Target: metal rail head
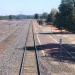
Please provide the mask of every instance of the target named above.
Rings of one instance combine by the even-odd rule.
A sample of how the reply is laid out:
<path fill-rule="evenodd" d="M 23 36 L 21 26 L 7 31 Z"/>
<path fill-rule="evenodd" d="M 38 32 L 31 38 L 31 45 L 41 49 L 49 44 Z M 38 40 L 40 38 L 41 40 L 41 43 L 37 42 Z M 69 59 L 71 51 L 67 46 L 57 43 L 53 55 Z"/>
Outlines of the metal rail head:
<path fill-rule="evenodd" d="M 33 39 L 35 51 L 36 61 L 37 67 L 38 75 L 42 75 L 40 73 L 39 63 L 38 58 L 37 49 L 35 41 L 35 38 L 33 26 L 32 24 L 32 29 Z"/>
<path fill-rule="evenodd" d="M 30 27 L 30 23 L 29 25 L 26 38 L 25 42 L 25 46 L 24 51 L 22 57 L 20 68 L 19 73 L 19 75 L 21 75 L 23 62 L 24 58 L 24 55 L 26 50 L 26 46 L 29 34 Z"/>

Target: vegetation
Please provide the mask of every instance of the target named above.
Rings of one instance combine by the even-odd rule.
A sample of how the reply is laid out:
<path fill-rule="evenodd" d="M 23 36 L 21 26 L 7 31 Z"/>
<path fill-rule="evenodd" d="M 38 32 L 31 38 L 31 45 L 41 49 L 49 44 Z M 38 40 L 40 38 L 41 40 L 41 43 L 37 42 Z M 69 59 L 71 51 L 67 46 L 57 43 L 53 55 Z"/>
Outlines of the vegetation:
<path fill-rule="evenodd" d="M 54 9 L 51 11 L 47 18 L 47 23 L 50 22 L 54 23 L 52 24 L 59 28 L 63 28 L 70 31 L 75 32 L 75 0 L 62 0 L 62 1 L 59 7 L 59 11 L 57 11 Z"/>
<path fill-rule="evenodd" d="M 32 15 L 10 15 L 6 16 L 0 16 L 0 20 L 8 19 L 6 20 L 10 19 L 8 20 L 17 19 L 33 19 L 35 17 Z"/>
<path fill-rule="evenodd" d="M 39 19 L 39 14 L 35 14 L 34 17 L 34 19 Z"/>
<path fill-rule="evenodd" d="M 55 15 L 57 14 L 58 10 L 54 9 L 52 9 L 50 13 L 49 15 L 48 13 L 48 16 L 46 20 L 47 23 L 53 24 L 54 20 L 56 19 Z"/>
<path fill-rule="evenodd" d="M 40 19 L 46 19 L 48 17 L 48 13 L 44 12 L 44 13 L 40 15 Z"/>
<path fill-rule="evenodd" d="M 70 31 L 75 32 L 75 10 L 74 3 L 72 1 L 74 0 L 62 0 L 62 2 L 60 6 L 59 7 L 59 13 L 57 13 L 55 23 L 56 26 L 60 28 L 64 28 Z"/>

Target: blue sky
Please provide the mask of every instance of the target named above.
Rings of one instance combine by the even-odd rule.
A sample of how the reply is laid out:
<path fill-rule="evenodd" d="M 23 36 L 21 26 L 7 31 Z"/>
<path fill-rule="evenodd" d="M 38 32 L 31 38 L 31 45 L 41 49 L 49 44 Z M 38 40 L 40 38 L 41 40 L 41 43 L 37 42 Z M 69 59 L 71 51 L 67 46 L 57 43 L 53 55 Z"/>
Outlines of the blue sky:
<path fill-rule="evenodd" d="M 60 4 L 61 0 L 0 0 L 0 15 L 8 15 L 13 14 L 11 15 L 22 14 L 26 14 L 26 15 L 30 14 L 30 15 L 35 13 L 39 13 L 48 12 L 49 13 L 52 8 L 58 8 L 58 7 Z"/>

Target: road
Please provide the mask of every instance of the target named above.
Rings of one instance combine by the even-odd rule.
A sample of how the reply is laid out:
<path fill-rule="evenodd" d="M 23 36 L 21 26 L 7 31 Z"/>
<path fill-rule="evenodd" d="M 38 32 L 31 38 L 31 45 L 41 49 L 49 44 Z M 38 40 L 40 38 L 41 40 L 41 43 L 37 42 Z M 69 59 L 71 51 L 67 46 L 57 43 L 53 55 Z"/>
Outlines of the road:
<path fill-rule="evenodd" d="M 52 27 L 46 26 L 42 26 L 37 24 L 35 20 L 34 24 L 34 27 L 36 39 L 37 40 L 36 43 L 38 51 L 38 55 L 39 59 L 40 69 L 42 74 L 40 75 L 74 75 L 75 73 L 75 63 L 74 65 L 75 61 L 74 63 L 75 59 L 75 48 L 72 48 L 72 46 L 75 46 L 75 34 L 69 34 L 69 33 L 61 35 L 58 31 L 58 33 L 53 31 L 55 30 L 50 28 Z M 64 39 L 62 41 L 62 46 L 58 44 L 60 44 L 60 38 Z M 73 55 L 73 59 L 72 57 Z"/>
<path fill-rule="evenodd" d="M 56 32 L 54 32 L 54 28 L 49 26 L 41 26 L 35 21 L 37 20 L 15 20 L 9 21 L 3 20 L 1 21 L 0 22 L 0 54 L 0 75 L 39 75 L 38 70 L 40 71 L 40 75 L 75 75 L 75 47 L 74 49 L 75 43 L 75 34 L 63 34 L 63 36 L 60 34 Z M 60 44 L 59 45 L 61 36 L 63 37 L 62 44 Z M 36 56 L 35 52 L 37 53 L 37 57 L 38 59 L 36 61 Z M 32 31 L 33 28 L 33 33 Z M 33 36 L 34 33 L 34 38 Z M 23 61 L 22 59 L 23 57 Z"/>

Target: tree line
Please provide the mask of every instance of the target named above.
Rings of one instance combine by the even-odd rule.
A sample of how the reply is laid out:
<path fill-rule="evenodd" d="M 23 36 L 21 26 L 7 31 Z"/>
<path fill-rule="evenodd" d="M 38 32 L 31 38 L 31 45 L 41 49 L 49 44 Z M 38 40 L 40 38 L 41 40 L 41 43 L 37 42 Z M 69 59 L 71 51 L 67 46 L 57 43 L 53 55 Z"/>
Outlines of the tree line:
<path fill-rule="evenodd" d="M 70 31 L 75 32 L 75 4 L 73 0 L 62 0 L 62 1 L 59 7 L 59 11 L 55 16 L 55 18 L 54 25 L 60 28 L 63 28 Z"/>
<path fill-rule="evenodd" d="M 51 12 L 49 14 L 46 13 L 46 14 L 43 14 L 39 17 L 39 15 L 38 14 L 35 14 L 35 18 L 40 18 L 41 17 L 42 19 L 46 19 L 46 23 L 50 23 L 50 24 L 53 24 L 55 26 L 59 28 L 62 29 L 62 28 L 70 31 L 75 32 L 75 0 L 61 0 L 61 4 L 59 6 L 58 10 L 57 9 L 52 9 Z M 46 16 L 44 17 L 44 16 Z M 42 17 L 41 16 L 42 16 Z"/>
<path fill-rule="evenodd" d="M 33 15 L 9 15 L 5 16 L 0 16 L 0 20 L 6 20 L 19 19 L 33 19 L 34 18 Z"/>

